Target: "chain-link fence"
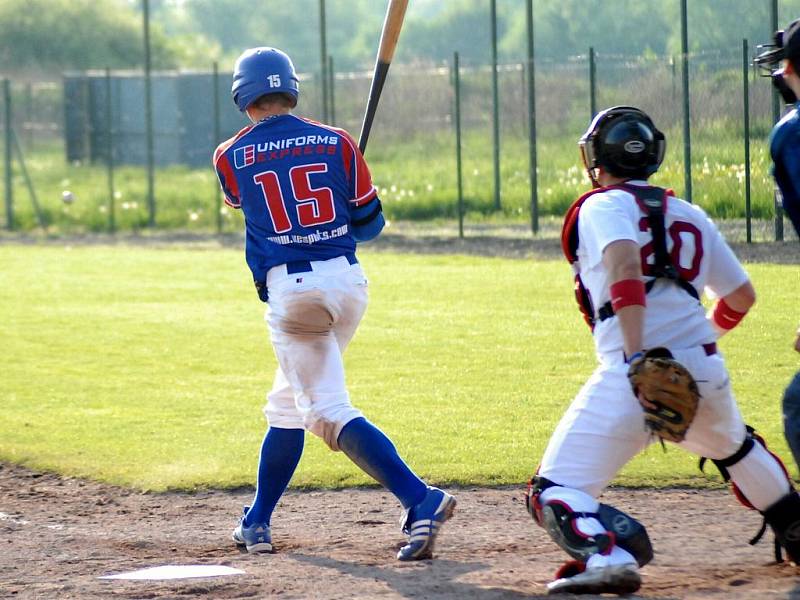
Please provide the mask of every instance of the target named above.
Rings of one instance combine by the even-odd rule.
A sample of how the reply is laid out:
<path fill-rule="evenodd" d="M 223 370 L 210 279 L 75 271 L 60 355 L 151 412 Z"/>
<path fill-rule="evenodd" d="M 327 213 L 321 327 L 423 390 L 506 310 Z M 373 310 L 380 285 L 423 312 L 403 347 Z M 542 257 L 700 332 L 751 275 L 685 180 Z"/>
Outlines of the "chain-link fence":
<path fill-rule="evenodd" d="M 766 140 L 773 121 L 771 86 L 748 66 L 753 54 L 734 44 L 729 51 L 689 55 L 689 139 L 685 135 L 681 63 L 676 56 L 616 56 L 590 51 L 580 57 L 535 60 L 536 194 L 532 194 L 530 154 L 529 70 L 524 62 L 498 65 L 498 145 L 495 140 L 491 65 L 462 62 L 456 91 L 453 65 L 394 65 L 382 97 L 367 154 L 389 218 L 409 219 L 455 219 L 458 215 L 457 157 L 461 159 L 463 218 L 477 222 L 528 222 L 535 201 L 538 215 L 559 215 L 588 185 L 575 144 L 595 111 L 619 103 L 644 108 L 668 137 L 668 157 L 654 181 L 684 194 L 691 176 L 692 200 L 716 217 L 745 219 L 748 196 L 751 218 L 765 220 L 776 218 Z M 222 205 L 210 159 L 215 146 L 247 123 L 229 99 L 230 72 L 155 73 L 151 81 L 153 112 L 154 202 L 150 204 L 147 177 L 147 132 L 144 75 L 136 72 L 66 73 L 60 81 L 9 82 L 3 101 L 3 139 L 7 139 L 5 227 L 20 229 L 40 227 L 52 232 L 135 230 L 149 226 L 210 231 L 239 230 L 238 217 Z M 326 111 L 333 123 L 358 134 L 372 72 L 334 73 Z M 317 119 L 325 112 L 319 75 L 302 75 L 299 114 Z M 455 99 L 459 100 L 461 147 L 456 147 Z M 750 161 L 745 163 L 745 144 L 750 142 Z M 744 128 L 746 103 L 751 127 Z"/>

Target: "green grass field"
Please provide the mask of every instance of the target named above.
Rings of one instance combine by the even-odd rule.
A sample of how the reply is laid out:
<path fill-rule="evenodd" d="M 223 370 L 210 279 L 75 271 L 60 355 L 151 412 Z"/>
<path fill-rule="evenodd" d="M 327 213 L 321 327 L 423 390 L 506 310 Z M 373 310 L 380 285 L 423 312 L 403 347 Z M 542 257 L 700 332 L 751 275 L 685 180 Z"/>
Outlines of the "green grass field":
<path fill-rule="evenodd" d="M 260 411 L 276 365 L 262 318 L 262 307 L 251 287 L 241 251 L 227 249 L 37 246 L 0 245 L 0 334 L 3 366 L 0 381 L 0 460 L 150 490 L 233 487 L 252 484 L 265 423 Z M 451 484 L 517 484 L 531 475 L 558 417 L 594 367 L 592 340 L 573 303 L 570 273 L 566 263 L 449 256 L 395 255 L 365 251 L 360 254 L 371 283 L 371 306 L 346 358 L 352 401 L 391 436 L 410 464 L 430 481 Z M 785 281 L 797 279 L 795 266 L 752 265 L 748 268 L 761 295 L 757 306 L 741 327 L 722 341 L 744 417 L 765 435 L 775 450 L 788 457 L 780 420 L 780 394 L 799 363 L 790 347 L 796 319 L 794 290 Z M 706 484 L 720 480 L 711 467 L 706 478 L 697 471 L 695 457 L 674 448 L 665 454 L 657 444 L 629 465 L 616 482 L 628 485 Z M 341 453 L 331 453 L 311 435 L 293 485 L 333 487 L 370 483 Z"/>

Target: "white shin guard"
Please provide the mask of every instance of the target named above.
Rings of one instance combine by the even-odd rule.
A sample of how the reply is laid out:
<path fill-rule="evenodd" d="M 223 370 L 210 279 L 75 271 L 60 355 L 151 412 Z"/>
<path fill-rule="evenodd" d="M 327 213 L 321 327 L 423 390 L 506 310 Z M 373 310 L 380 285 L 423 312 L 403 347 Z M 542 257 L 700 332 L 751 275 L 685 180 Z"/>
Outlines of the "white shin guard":
<path fill-rule="evenodd" d="M 755 509 L 762 512 L 773 505 L 790 492 L 791 486 L 786 474 L 780 462 L 760 443 L 756 442 L 748 453 L 740 460 L 734 464 L 726 467 L 731 479 Z"/>

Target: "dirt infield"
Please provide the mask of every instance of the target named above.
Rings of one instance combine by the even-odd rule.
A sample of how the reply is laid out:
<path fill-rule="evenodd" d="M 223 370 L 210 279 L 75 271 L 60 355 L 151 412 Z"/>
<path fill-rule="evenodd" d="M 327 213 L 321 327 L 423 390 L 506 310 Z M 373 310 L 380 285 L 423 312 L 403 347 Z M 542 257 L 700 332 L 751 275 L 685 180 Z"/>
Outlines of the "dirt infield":
<path fill-rule="evenodd" d="M 434 560 L 408 564 L 393 559 L 403 539 L 398 530 L 399 505 L 388 493 L 373 489 L 335 491 L 289 492 L 278 507 L 273 524 L 277 554 L 251 556 L 239 551 L 228 538 L 242 504 L 251 499 L 251 491 L 149 494 L 0 465 L 0 597 L 7 598 L 337 598 L 515 599 L 540 597 L 564 555 L 526 515 L 522 488 L 452 490 L 459 500 L 456 514 L 443 530 Z M 726 490 L 640 490 L 614 489 L 602 498 L 646 522 L 656 551 L 654 562 L 643 569 L 644 585 L 635 598 L 686 598 L 755 599 L 800 598 L 800 567 L 774 563 L 771 533 L 755 548 L 746 543 L 760 525 L 760 515 L 742 508 Z M 102 580 L 98 577 L 157 565 L 225 565 L 243 570 L 245 574 L 225 577 L 163 581 Z"/>

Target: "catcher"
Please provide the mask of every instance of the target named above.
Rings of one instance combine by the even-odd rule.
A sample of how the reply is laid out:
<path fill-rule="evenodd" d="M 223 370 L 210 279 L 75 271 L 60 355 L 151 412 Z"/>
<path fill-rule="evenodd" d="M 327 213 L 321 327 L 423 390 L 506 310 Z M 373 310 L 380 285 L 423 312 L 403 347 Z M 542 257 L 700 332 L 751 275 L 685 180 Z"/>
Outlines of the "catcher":
<path fill-rule="evenodd" d="M 736 326 L 755 302 L 755 291 L 738 260 L 702 209 L 675 197 L 671 191 L 649 185 L 646 180 L 658 170 L 664 155 L 666 140 L 644 111 L 620 105 L 598 113 L 579 143 L 585 165 L 595 188 L 577 200 L 566 214 L 561 247 L 573 268 L 577 301 L 594 337 L 599 365 L 567 410 L 550 439 L 539 469 L 528 485 L 527 506 L 532 517 L 573 560 L 562 567 L 548 587 L 548 593 L 634 593 L 641 585 L 639 569 L 652 559 L 653 551 L 645 527 L 632 517 L 596 499 L 623 465 L 655 440 L 669 441 L 714 462 L 744 504 L 761 512 L 790 560 L 800 560 L 800 501 L 781 462 L 742 420 L 716 340 Z M 707 315 L 699 299 L 705 289 L 717 300 Z"/>

